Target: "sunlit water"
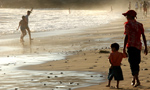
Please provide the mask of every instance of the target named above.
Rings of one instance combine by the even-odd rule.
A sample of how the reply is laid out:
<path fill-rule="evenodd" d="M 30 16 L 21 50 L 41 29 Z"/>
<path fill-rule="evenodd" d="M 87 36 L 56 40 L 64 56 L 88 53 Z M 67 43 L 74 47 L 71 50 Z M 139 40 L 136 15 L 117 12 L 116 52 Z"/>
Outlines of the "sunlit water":
<path fill-rule="evenodd" d="M 89 86 L 94 85 L 96 85 L 104 81 L 105 76 L 101 73 L 95 72 L 90 72 L 72 71 L 37 71 L 19 70 L 14 69 L 20 67 L 18 66 L 27 65 L 39 64 L 42 62 L 60 60 L 65 59 L 66 54 L 62 53 L 44 53 L 42 54 L 34 54 L 11 56 L 0 57 L 1 64 L 0 62 L 1 70 L 0 74 L 1 78 L 0 79 L 1 83 L 0 90 L 41 90 L 71 90 L 77 88 Z"/>
<path fill-rule="evenodd" d="M 112 21 L 118 19 L 116 18 L 120 18 L 120 12 L 119 14 L 110 12 L 109 11 L 95 10 L 71 10 L 71 11 L 70 15 L 68 10 L 49 9 L 34 9 L 29 18 L 30 23 L 29 24 L 30 28 L 32 32 L 46 31 L 59 30 L 57 31 L 64 30 L 79 29 L 84 28 L 95 27 L 99 26 L 103 24 L 106 24 Z M 18 33 L 20 32 L 16 31 L 17 28 L 20 20 L 21 20 L 23 15 L 26 15 L 26 11 L 30 9 L 0 9 L 0 34 L 14 33 Z"/>
<path fill-rule="evenodd" d="M 77 88 L 84 87 L 92 85 L 95 85 L 99 83 L 100 81 L 103 82 L 103 79 L 101 74 L 94 72 L 86 72 L 68 71 L 34 71 L 16 71 L 14 70 L 7 73 L 1 72 L 0 71 L 0 76 L 3 78 L 0 78 L 1 82 L 0 90 L 71 90 Z"/>
<path fill-rule="evenodd" d="M 30 90 L 42 90 L 44 87 L 44 90 L 65 90 L 82 87 L 99 84 L 101 82 L 103 82 L 103 78 L 101 74 L 100 73 L 90 72 L 76 72 L 70 71 L 62 72 L 65 74 L 61 75 L 63 74 L 58 73 L 58 71 L 52 71 L 53 75 L 50 75 L 48 71 L 29 71 L 15 70 L 13 69 L 18 67 L 18 66 L 42 63 L 48 61 L 65 59 L 66 54 L 54 53 L 45 53 L 41 54 L 31 54 L 8 56 L 0 57 L 1 73 L 1 85 L 0 90 L 13 90 L 16 88 L 20 90 L 28 90 L 25 88 L 30 87 Z M 49 31 L 53 33 L 53 35 L 55 35 L 64 34 L 72 31 L 78 29 L 82 30 L 83 29 L 101 26 L 119 18 L 120 18 L 120 14 L 114 13 L 108 11 L 94 10 L 71 10 L 70 14 L 68 10 L 48 9 L 34 9 L 29 18 L 29 25 L 32 32 L 32 33 L 39 32 Z M 9 34 L 13 34 L 20 33 L 20 32 L 16 30 L 21 19 L 22 15 L 26 15 L 26 11 L 29 9 L 0 9 L 0 34 L 2 35 Z M 8 51 L 16 48 L 2 47 L 0 52 L 4 51 L 2 50 Z M 42 78 L 43 81 L 39 81 L 38 77 L 39 78 Z M 60 83 L 60 79 L 61 78 L 63 83 Z M 40 86 L 41 87 L 37 89 L 36 86 Z M 47 78 L 47 76 L 49 76 L 52 78 Z M 2 38 L 0 42 L 3 42 Z M 54 77 L 58 75 L 58 78 Z M 74 82 L 71 85 L 70 82 Z"/>

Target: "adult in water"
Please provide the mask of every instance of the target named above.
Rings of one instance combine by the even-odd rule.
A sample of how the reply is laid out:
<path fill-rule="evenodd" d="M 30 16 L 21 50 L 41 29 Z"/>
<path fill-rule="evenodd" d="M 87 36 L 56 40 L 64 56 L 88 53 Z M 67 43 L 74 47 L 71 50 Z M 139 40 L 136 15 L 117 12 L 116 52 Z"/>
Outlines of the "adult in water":
<path fill-rule="evenodd" d="M 128 10 L 129 9 L 130 11 L 131 7 L 131 2 L 129 2 Z"/>
<path fill-rule="evenodd" d="M 146 1 L 144 1 L 143 6 L 143 10 L 144 16 L 148 17 L 147 16 L 147 6 L 148 8 Z"/>

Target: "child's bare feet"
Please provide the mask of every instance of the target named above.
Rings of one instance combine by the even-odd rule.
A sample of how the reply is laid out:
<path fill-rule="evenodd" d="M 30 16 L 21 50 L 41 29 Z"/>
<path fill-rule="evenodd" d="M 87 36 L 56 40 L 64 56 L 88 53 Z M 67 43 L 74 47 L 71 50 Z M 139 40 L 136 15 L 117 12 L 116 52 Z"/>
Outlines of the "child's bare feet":
<path fill-rule="evenodd" d="M 24 42 L 24 40 L 22 39 L 20 39 L 20 42 Z"/>
<path fill-rule="evenodd" d="M 110 85 L 106 85 L 106 87 L 110 87 Z"/>

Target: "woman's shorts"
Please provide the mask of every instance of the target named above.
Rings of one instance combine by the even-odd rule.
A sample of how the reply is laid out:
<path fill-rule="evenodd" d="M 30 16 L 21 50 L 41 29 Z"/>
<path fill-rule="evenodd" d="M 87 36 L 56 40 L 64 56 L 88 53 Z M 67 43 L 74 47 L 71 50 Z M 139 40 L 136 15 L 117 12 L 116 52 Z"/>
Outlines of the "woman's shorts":
<path fill-rule="evenodd" d="M 128 59 L 130 66 L 131 71 L 133 76 L 137 74 L 138 74 L 140 69 L 138 68 L 140 68 L 139 65 L 141 61 L 141 50 L 138 49 L 134 47 L 129 47 L 127 53 L 128 51 Z"/>

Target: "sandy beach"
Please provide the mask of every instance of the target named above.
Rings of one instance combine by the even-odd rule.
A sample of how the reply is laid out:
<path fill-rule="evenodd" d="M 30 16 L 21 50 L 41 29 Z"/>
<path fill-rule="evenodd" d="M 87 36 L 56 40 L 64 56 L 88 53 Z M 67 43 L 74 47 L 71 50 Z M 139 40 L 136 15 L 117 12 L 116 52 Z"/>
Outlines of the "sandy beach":
<path fill-rule="evenodd" d="M 47 82 L 53 82 L 54 84 L 53 78 L 57 78 L 57 82 L 59 81 L 60 85 L 64 85 L 63 83 L 68 81 L 77 88 L 68 88 L 63 90 L 111 90 L 111 89 L 115 90 L 114 86 L 116 85 L 116 81 L 112 81 L 112 84 L 110 88 L 106 87 L 108 70 L 110 65 L 108 59 L 110 48 L 109 48 L 111 43 L 115 42 L 119 43 L 121 47 L 120 50 L 122 52 L 123 41 L 124 37 L 124 23 L 126 20 L 123 16 L 122 18 L 102 26 L 94 28 L 89 28 L 81 31 L 77 29 L 75 32 L 63 31 L 68 33 L 66 34 L 56 35 L 55 32 L 48 34 L 50 32 L 37 33 L 33 33 L 32 35 L 34 39 L 31 46 L 28 42 L 28 37 L 27 35 L 23 44 L 19 43 L 19 34 L 15 35 L 9 35 L 1 36 L 0 39 L 2 40 L 0 44 L 1 48 L 0 56 L 7 58 L 15 57 L 19 57 L 19 55 L 32 55 L 28 57 L 35 55 L 34 59 L 44 53 L 57 53 L 56 55 L 57 59 L 62 53 L 65 57 L 60 60 L 54 60 L 48 61 L 47 59 L 44 63 L 31 62 L 29 66 L 26 62 L 16 63 L 10 63 L 1 68 L 1 85 L 0 90 L 49 90 L 49 88 L 53 86 Z M 125 90 L 146 90 L 150 89 L 150 74 L 149 69 L 150 71 L 149 59 L 150 55 L 145 56 L 142 50 L 142 60 L 140 66 L 140 73 L 139 77 L 142 85 L 135 88 L 130 85 L 131 79 L 132 78 L 130 69 L 127 58 L 123 59 L 121 67 L 122 67 L 124 78 L 124 80 L 120 82 L 120 89 Z M 75 72 L 82 73 L 86 73 L 85 75 L 90 75 L 90 79 L 92 82 L 92 78 L 95 79 L 100 80 L 99 82 L 96 82 L 91 85 L 80 87 L 80 83 L 77 81 L 84 83 L 84 81 L 80 81 L 80 78 L 74 77 L 68 77 L 65 82 L 60 80 L 66 80 L 62 77 L 59 77 L 59 75 L 62 75 L 68 72 L 65 71 L 70 71 L 75 74 Z M 148 47 L 150 43 L 150 38 L 149 34 L 150 26 L 149 27 L 150 20 L 149 16 L 146 18 L 139 17 L 137 20 L 143 23 L 145 30 L 145 34 L 147 39 Z M 60 89 L 54 86 L 52 90 L 58 90 Z M 13 68 L 12 70 L 7 70 L 8 67 Z M 94 72 L 92 77 L 92 73 L 89 74 L 88 72 Z M 56 73 L 52 71 L 57 71 L 56 75 L 52 74 Z M 53 77 L 51 81 L 48 79 Z M 18 59 L 24 59 L 22 57 Z M 66 86 L 69 85 L 65 83 Z M 102 80 L 99 79 L 103 78 Z"/>

